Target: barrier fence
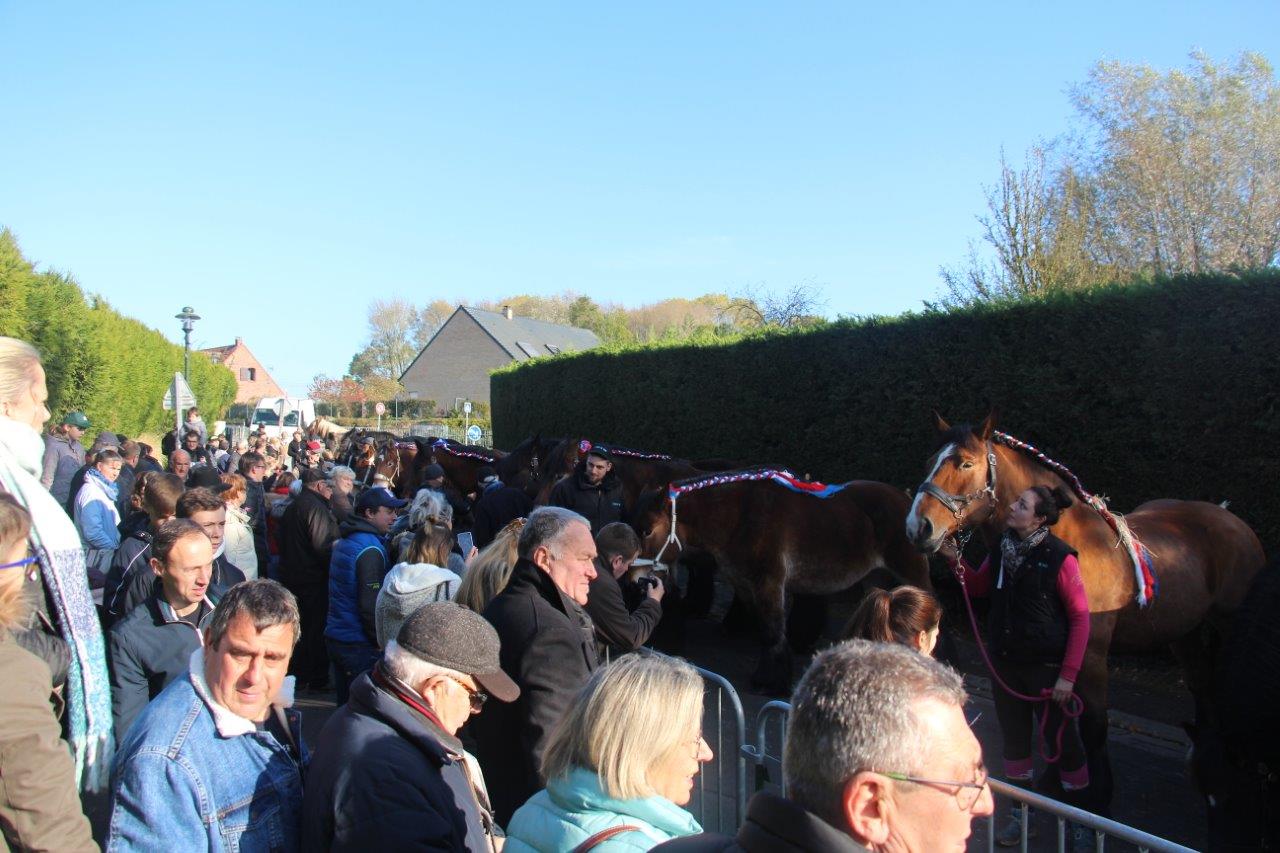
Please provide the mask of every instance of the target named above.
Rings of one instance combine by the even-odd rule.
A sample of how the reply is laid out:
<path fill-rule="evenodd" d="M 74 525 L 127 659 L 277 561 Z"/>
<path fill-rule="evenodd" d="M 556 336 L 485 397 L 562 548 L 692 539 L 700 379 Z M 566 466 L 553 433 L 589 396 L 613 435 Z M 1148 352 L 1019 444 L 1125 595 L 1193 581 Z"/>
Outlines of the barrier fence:
<path fill-rule="evenodd" d="M 781 701 L 768 701 L 757 713 L 750 743 L 742 705 L 736 690 L 725 678 L 711 671 L 697 668 L 708 685 L 704 700 L 704 737 L 716 755 L 702 770 L 689 809 L 706 831 L 733 835 L 745 816 L 748 797 L 756 791 L 767 790 L 786 795 L 782 769 L 785 756 L 785 732 L 792 705 Z M 1022 811 L 1023 835 L 1019 849 L 1024 853 L 1029 850 L 1027 833 L 1029 808 L 1056 818 L 1056 850 L 1062 853 L 1068 849 L 1067 821 L 1094 831 L 1095 850 L 1103 853 L 1107 838 L 1131 844 L 1144 853 L 1196 853 L 1190 848 L 992 778 L 990 785 L 994 795 L 1018 805 Z M 998 808 L 985 822 L 985 850 L 995 851 L 995 819 L 1003 810 Z"/>

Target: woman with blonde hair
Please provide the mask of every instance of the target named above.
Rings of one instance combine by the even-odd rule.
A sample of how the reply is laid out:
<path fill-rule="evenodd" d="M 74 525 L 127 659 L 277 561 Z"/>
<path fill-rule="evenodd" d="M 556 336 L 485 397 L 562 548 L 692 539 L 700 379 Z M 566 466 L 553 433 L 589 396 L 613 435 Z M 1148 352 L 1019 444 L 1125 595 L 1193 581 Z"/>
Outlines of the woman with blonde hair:
<path fill-rule="evenodd" d="M 224 537 L 226 558 L 235 566 L 243 571 L 247 580 L 252 580 L 258 578 L 258 563 L 248 514 L 242 509 L 247 493 L 247 482 L 243 476 L 234 473 L 222 474 L 220 480 L 229 487 L 220 495 L 226 506 L 226 524 Z"/>
<path fill-rule="evenodd" d="M 61 505 L 40 482 L 44 449 L 41 431 L 50 414 L 46 405 L 48 397 L 45 373 L 38 352 L 27 342 L 0 336 L 0 492 L 10 494 L 31 516 L 29 542 L 41 568 L 25 587 L 28 602 L 39 612 L 41 623 L 50 625 L 53 633 L 34 638 L 43 641 L 48 637 L 58 644 L 57 655 L 67 666 L 65 688 L 67 738 L 79 783 L 87 790 L 99 790 L 108 781 L 114 745 L 109 683 L 104 642 L 99 619 L 90 591 L 84 550 L 76 527 Z M 49 663 L 55 651 L 45 646 L 39 654 Z M 31 636 L 42 633 L 37 629 L 28 631 Z"/>
<path fill-rule="evenodd" d="M 517 548 L 520 535 L 526 520 L 519 518 L 511 521 L 500 531 L 493 541 L 478 553 L 467 568 L 457 595 L 456 602 L 480 614 L 492 599 L 506 587 L 518 558 Z"/>
<path fill-rule="evenodd" d="M 509 824 L 506 851 L 643 851 L 671 839 L 701 833 L 701 826 L 681 807 L 690 801 L 695 776 L 714 755 L 701 734 L 704 689 L 701 675 L 686 661 L 651 652 L 628 654 L 595 671 L 552 732 L 543 757 L 542 771 L 548 785 L 515 812 Z"/>

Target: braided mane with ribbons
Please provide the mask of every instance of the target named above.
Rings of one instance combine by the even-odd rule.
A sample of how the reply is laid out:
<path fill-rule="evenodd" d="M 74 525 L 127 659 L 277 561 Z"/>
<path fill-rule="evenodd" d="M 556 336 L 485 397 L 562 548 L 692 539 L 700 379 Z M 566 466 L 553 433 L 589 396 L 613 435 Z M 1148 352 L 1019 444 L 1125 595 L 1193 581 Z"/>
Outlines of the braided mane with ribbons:
<path fill-rule="evenodd" d="M 475 460 L 492 464 L 496 461 L 496 456 L 475 450 L 463 445 L 452 443 L 443 438 L 437 438 L 430 446 L 434 452 L 442 451 L 451 456 Z"/>
<path fill-rule="evenodd" d="M 601 447 L 607 449 L 610 455 L 644 460 L 667 461 L 672 459 L 671 455 L 663 454 L 647 453 L 635 450 L 608 445 L 598 445 Z M 580 457 L 588 454 L 595 445 L 587 439 L 579 441 L 578 452 Z"/>
<path fill-rule="evenodd" d="M 1134 568 L 1137 591 L 1137 600 L 1140 607 L 1148 606 L 1158 591 L 1159 584 L 1153 566 L 1150 552 L 1137 538 L 1121 515 L 1111 512 L 1105 499 L 1088 491 L 1076 475 L 1064 465 L 1052 459 L 1037 448 L 1005 433 L 996 431 L 991 435 L 994 441 L 1019 452 L 1037 462 L 1062 477 L 1080 500 L 1098 513 L 1117 536 L 1117 545 L 1124 548 Z"/>

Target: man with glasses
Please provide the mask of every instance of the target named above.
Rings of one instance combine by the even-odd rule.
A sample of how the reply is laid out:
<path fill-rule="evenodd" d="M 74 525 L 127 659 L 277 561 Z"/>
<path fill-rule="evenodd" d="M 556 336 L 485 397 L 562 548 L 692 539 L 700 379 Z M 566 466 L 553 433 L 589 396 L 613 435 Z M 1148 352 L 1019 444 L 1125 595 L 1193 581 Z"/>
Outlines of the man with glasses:
<path fill-rule="evenodd" d="M 785 747 L 784 778 L 787 798 L 760 791 L 750 802 L 745 820 L 735 838 L 705 835 L 672 841 L 655 848 L 664 851 L 766 851 L 789 850 L 857 851 L 964 851 L 973 818 L 991 815 L 994 806 L 980 747 L 962 714 L 966 696 L 960 676 L 951 669 L 902 645 L 852 640 L 817 656 L 795 691 Z"/>
<path fill-rule="evenodd" d="M 482 617 L 451 602 L 433 602 L 420 607 L 402 626 L 395 640 L 388 642 L 383 659 L 353 682 L 347 703 L 336 712 L 321 732 L 309 770 L 303 808 L 302 849 L 445 850 L 493 851 L 495 829 L 482 775 L 456 735 L 461 726 L 482 708 L 489 695 L 502 702 L 513 702 L 521 691 L 499 666 L 499 636 Z"/>

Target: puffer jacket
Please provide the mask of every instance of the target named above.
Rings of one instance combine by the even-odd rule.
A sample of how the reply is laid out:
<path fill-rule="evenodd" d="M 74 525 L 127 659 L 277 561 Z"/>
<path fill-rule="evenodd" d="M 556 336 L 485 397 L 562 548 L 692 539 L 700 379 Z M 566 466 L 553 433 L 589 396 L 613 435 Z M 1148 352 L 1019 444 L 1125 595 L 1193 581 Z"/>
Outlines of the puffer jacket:
<path fill-rule="evenodd" d="M 0 628 L 0 681 L 5 687 L 0 694 L 0 780 L 0 850 L 96 851 L 89 822 L 82 812 L 71 755 L 61 737 L 61 729 L 49 702 L 52 686 L 48 667 L 14 640 L 7 630 Z"/>
<path fill-rule="evenodd" d="M 376 603 L 389 563 L 386 542 L 382 534 L 364 518 L 352 517 L 340 527 L 342 538 L 334 545 L 329 572 L 329 607 L 324 636 L 342 643 L 377 645 Z"/>
<path fill-rule="evenodd" d="M 375 616 L 378 646 L 384 648 L 389 640 L 395 639 L 403 622 L 420 607 L 428 602 L 455 600 L 462 578 L 448 569 L 425 563 L 413 564 L 402 562 L 394 566 L 384 579 L 376 599 Z"/>
<path fill-rule="evenodd" d="M 224 538 L 225 545 L 224 552 L 232 564 L 241 569 L 247 579 L 257 579 L 259 572 L 252 531 L 249 525 L 249 518 L 243 511 L 236 507 L 228 505 Z"/>
<path fill-rule="evenodd" d="M 698 834 L 702 831 L 696 820 L 686 811 L 660 796 L 618 800 L 603 791 L 596 772 L 582 768 L 574 768 L 568 776 L 550 780 L 546 789 L 537 793 L 514 814 L 507 828 L 508 838 L 504 849 L 510 853 L 565 851 L 572 850 L 598 832 L 617 826 L 632 826 L 634 830 L 617 834 L 593 847 L 593 853 L 609 853 L 613 851 L 645 851 L 670 839 Z"/>

